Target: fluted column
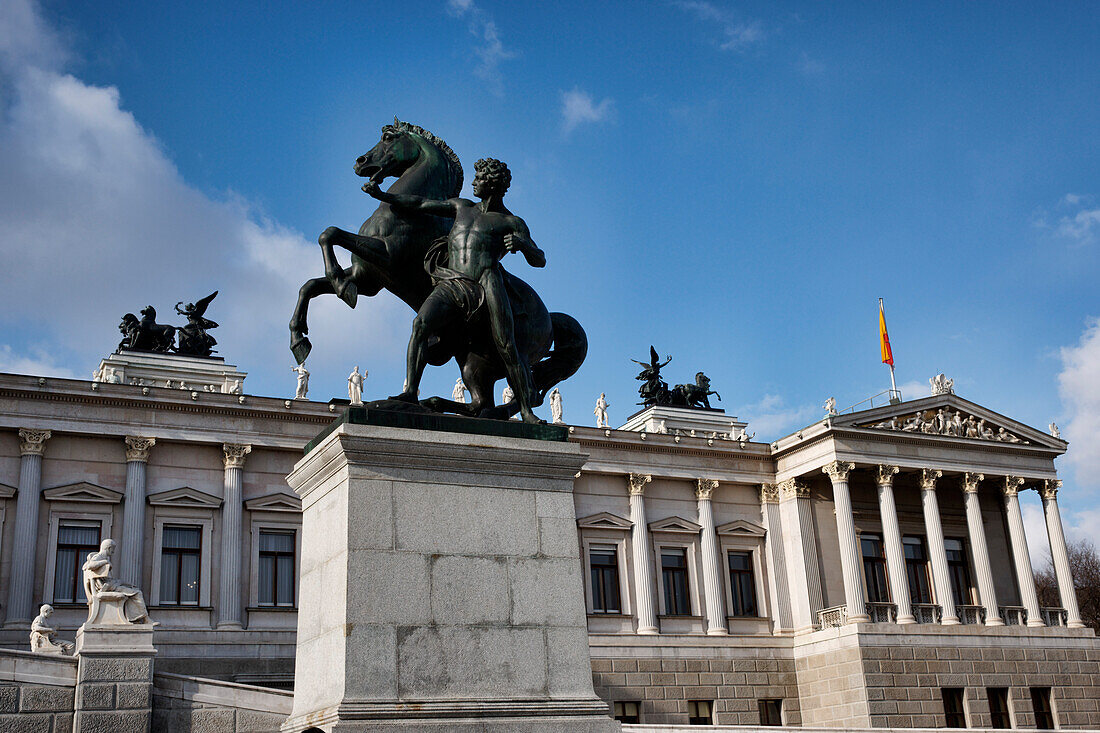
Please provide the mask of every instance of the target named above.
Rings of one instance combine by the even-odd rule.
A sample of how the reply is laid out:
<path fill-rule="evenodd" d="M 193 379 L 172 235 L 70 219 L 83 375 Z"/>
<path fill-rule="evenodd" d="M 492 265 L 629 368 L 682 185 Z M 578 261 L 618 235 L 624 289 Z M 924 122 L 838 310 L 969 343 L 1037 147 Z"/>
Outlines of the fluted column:
<path fill-rule="evenodd" d="M 1062 606 L 1067 610 L 1067 627 L 1080 628 L 1084 627 L 1078 606 L 1068 553 L 1056 498 L 1057 492 L 1063 483 L 1058 480 L 1045 480 L 1040 488 L 1043 504 L 1052 558 L 1057 580 Z"/>
<path fill-rule="evenodd" d="M 46 442 L 53 435 L 50 430 L 19 429 L 18 433 L 20 441 L 20 475 L 17 495 L 8 600 L 4 627 L 19 627 L 29 625 L 35 614 L 33 607 L 33 590 L 35 570 L 35 558 L 38 536 L 38 520 L 41 484 L 41 464 Z"/>
<path fill-rule="evenodd" d="M 224 455 L 224 500 L 222 512 L 222 533 L 219 607 L 217 628 L 242 628 L 241 586 L 242 582 L 241 564 L 242 540 L 242 471 L 246 456 L 252 450 L 250 445 L 225 443 L 223 447 Z"/>
<path fill-rule="evenodd" d="M 762 522 L 765 530 L 765 562 L 768 581 L 773 634 L 778 634 L 792 626 L 791 607 L 779 504 L 779 491 L 775 484 L 762 484 L 760 493 Z"/>
<path fill-rule="evenodd" d="M 821 584 L 809 488 L 800 479 L 790 479 L 779 484 L 780 509 L 783 525 L 790 530 L 783 533 L 784 549 L 788 565 L 789 586 L 791 590 L 793 625 L 796 633 L 812 630 L 817 624 L 817 612 L 823 608 Z"/>
<path fill-rule="evenodd" d="M 151 448 L 155 445 L 155 439 L 150 437 L 127 436 L 125 440 L 126 446 L 127 475 L 121 540 L 119 544 L 119 557 L 118 568 L 119 578 L 127 584 L 137 587 L 142 587 L 142 559 L 145 522 L 146 468 Z"/>
<path fill-rule="evenodd" d="M 1009 533 L 1009 537 L 1022 604 L 1026 609 L 1028 614 L 1027 625 L 1033 627 L 1044 626 L 1038 601 L 1032 566 L 1027 545 L 1024 525 L 1018 499 L 1018 492 L 1024 481 L 1023 477 L 1005 476 L 1004 503 Z"/>
<path fill-rule="evenodd" d="M 647 474 L 630 474 L 628 478 L 632 527 L 632 548 L 635 592 L 635 612 L 637 616 L 637 634 L 656 634 L 660 632 L 657 623 L 653 562 L 650 550 L 644 496 L 644 486 L 652 481 L 652 476 Z"/>
<path fill-rule="evenodd" d="M 984 479 L 984 474 L 965 473 L 963 479 L 964 499 L 970 543 L 981 603 L 985 609 L 986 626 L 1003 626 L 1004 622 L 1001 617 L 993 580 L 991 564 L 986 541 L 978 492 L 980 482 Z"/>
<path fill-rule="evenodd" d="M 922 493 L 922 504 L 926 530 L 926 535 L 931 563 L 936 599 L 941 608 L 941 624 L 946 625 L 959 625 L 959 621 L 951 588 L 945 545 L 936 492 L 936 482 L 943 475 L 941 470 L 922 469 L 920 481 Z"/>
<path fill-rule="evenodd" d="M 891 465 L 879 465 L 877 475 L 877 487 L 886 561 L 892 599 L 897 609 L 897 624 L 909 624 L 916 623 L 912 611 L 905 565 L 904 553 L 892 484 L 894 477 L 899 471 L 899 467 Z"/>
<path fill-rule="evenodd" d="M 822 471 L 829 476 L 832 483 L 836 521 L 839 540 L 841 561 L 847 611 L 847 623 L 869 622 L 863 589 L 859 543 L 856 535 L 849 489 L 847 480 L 851 470 L 855 468 L 855 463 L 835 461 L 823 467 Z"/>
<path fill-rule="evenodd" d="M 696 480 L 696 493 L 701 534 L 701 554 L 704 594 L 708 635 L 728 635 L 725 609 L 720 556 L 712 505 L 712 496 L 719 484 L 717 480 L 702 478 Z"/>

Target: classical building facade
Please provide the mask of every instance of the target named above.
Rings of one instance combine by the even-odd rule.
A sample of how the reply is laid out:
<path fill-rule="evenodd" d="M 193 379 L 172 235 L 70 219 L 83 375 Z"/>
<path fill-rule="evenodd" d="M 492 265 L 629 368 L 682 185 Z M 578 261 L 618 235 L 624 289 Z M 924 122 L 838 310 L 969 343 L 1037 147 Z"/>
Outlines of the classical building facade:
<path fill-rule="evenodd" d="M 576 536 L 584 568 L 592 672 L 597 690 L 623 722 L 872 727 L 1100 727 L 1100 645 L 1080 621 L 1058 511 L 1055 460 L 1067 447 L 1063 441 L 947 392 L 930 397 L 826 418 L 771 444 L 751 442 L 736 419 L 682 410 L 634 417 L 624 430 L 572 427 L 571 437 L 589 456 L 575 483 Z M 157 670 L 285 688 L 293 673 L 301 534 L 300 502 L 285 480 L 308 442 L 336 417 L 338 405 L 244 395 L 237 380 L 207 390 L 0 374 L 0 646 L 25 649 L 30 622 L 41 603 L 51 603 L 61 638 L 70 638 L 87 614 L 79 572 L 81 561 L 106 536 L 118 540 L 118 576 L 143 589 L 154 621 Z M 1060 608 L 1039 607 L 1017 495 L 1031 489 L 1040 492 L 1061 596 Z"/>

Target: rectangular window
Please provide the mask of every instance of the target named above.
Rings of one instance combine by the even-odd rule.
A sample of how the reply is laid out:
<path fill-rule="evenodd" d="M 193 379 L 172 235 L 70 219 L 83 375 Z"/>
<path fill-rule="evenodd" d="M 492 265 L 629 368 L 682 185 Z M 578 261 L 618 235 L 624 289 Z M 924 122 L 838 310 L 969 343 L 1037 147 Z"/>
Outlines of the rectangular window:
<path fill-rule="evenodd" d="M 666 615 L 691 615 L 688 586 L 686 549 L 682 548 L 662 548 L 661 556 L 662 564 L 662 577 L 664 589 L 665 611 Z"/>
<path fill-rule="evenodd" d="M 689 701 L 688 704 L 689 725 L 713 725 L 713 706 L 711 701 Z"/>
<path fill-rule="evenodd" d="M 272 606 L 293 607 L 295 602 L 295 531 L 261 530 L 259 534 L 258 571 L 258 603 L 262 606 Z"/>
<path fill-rule="evenodd" d="M 754 617 L 758 615 L 755 593 L 755 583 L 752 553 L 748 551 L 728 551 L 728 557 L 732 602 L 731 615 L 741 617 Z"/>
<path fill-rule="evenodd" d="M 973 594 L 965 543 L 960 539 L 945 539 L 945 546 L 950 582 L 955 603 L 959 605 L 969 605 L 973 603 Z"/>
<path fill-rule="evenodd" d="M 949 728 L 967 728 L 964 708 L 964 688 L 942 688 L 941 691 L 946 720 L 945 726 Z"/>
<path fill-rule="evenodd" d="M 623 723 L 632 723 L 636 724 L 640 722 L 639 709 L 639 702 L 614 702 L 614 719 Z"/>
<path fill-rule="evenodd" d="M 1047 687 L 1031 687 L 1030 691 L 1035 719 L 1036 728 L 1041 729 L 1051 730 L 1055 728 L 1055 724 L 1051 699 L 1051 688 Z"/>
<path fill-rule="evenodd" d="M 991 727 L 995 729 L 1007 729 L 1012 727 L 1009 709 L 1009 705 L 1008 688 L 987 688 L 987 695 L 991 718 Z"/>
<path fill-rule="evenodd" d="M 903 541 L 907 578 L 912 602 L 925 604 L 932 603 L 932 598 L 929 580 L 927 555 L 923 537 L 904 537 Z"/>
<path fill-rule="evenodd" d="M 883 603 L 890 601 L 883 542 L 880 536 L 871 534 L 862 534 L 860 537 L 864 574 L 867 586 L 868 602 Z"/>
<path fill-rule="evenodd" d="M 592 608 L 594 613 L 621 613 L 621 605 L 619 583 L 619 574 L 616 549 L 612 547 L 600 546 L 592 546 L 589 552 L 591 578 Z"/>
<path fill-rule="evenodd" d="M 781 699 L 759 699 L 758 703 L 759 717 L 761 726 L 782 726 L 781 707 Z"/>
<path fill-rule="evenodd" d="M 202 528 L 197 526 L 184 526 L 164 525 L 162 536 L 160 585 L 160 603 L 166 605 L 199 605 Z"/>
<path fill-rule="evenodd" d="M 86 603 L 87 601 L 83 586 L 82 566 L 89 554 L 99 551 L 101 526 L 99 522 L 62 520 L 58 527 L 53 596 L 55 602 Z"/>

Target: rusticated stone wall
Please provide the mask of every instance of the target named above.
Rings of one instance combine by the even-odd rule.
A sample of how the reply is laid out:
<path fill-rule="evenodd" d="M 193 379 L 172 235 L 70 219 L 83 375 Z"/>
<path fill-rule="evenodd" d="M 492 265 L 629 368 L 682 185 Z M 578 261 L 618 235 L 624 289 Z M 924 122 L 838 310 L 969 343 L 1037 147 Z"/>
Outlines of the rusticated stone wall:
<path fill-rule="evenodd" d="M 73 726 L 74 687 L 33 684 L 25 683 L 0 683 L 0 730 L 9 731 L 51 731 L 57 733 L 69 733 Z"/>

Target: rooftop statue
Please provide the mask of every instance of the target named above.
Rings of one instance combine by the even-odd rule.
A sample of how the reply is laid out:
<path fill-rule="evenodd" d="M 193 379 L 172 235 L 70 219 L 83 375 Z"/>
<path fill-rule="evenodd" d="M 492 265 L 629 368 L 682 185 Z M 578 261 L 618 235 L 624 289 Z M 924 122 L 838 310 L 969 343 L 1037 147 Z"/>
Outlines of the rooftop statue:
<path fill-rule="evenodd" d="M 219 294 L 215 290 L 212 294 L 194 303 L 189 303 L 181 310 L 182 301 L 176 304 L 175 309 L 178 314 L 186 317 L 188 322 L 178 332 L 178 345 L 176 349 L 177 353 L 184 355 L 209 356 L 213 353 L 216 340 L 206 332 L 218 326 L 217 322 L 207 319 L 204 315 L 212 300 Z"/>
<path fill-rule="evenodd" d="M 687 407 L 697 409 L 712 409 L 709 400 L 709 395 L 716 395 L 720 401 L 722 396 L 710 389 L 711 384 L 709 378 L 702 372 L 697 372 L 694 383 L 677 385 L 670 389 L 660 375 L 660 370 L 672 361 L 672 357 L 668 356 L 664 362 L 660 364 L 658 352 L 651 346 L 649 364 L 631 359 L 644 368 L 635 378 L 644 383 L 639 388 L 640 404 L 647 407 L 662 406 Z"/>
<path fill-rule="evenodd" d="M 397 120 L 383 128 L 380 142 L 355 162 L 355 174 L 368 179 L 362 189 L 381 203 L 356 234 L 331 226 L 319 236 L 326 275 L 304 283 L 290 324 L 292 353 L 300 364 L 311 351 L 307 321 L 308 302 L 321 294 L 335 294 L 354 308 L 360 293 L 371 296 L 386 288 L 416 311 L 407 356 L 405 388 L 393 399 L 441 412 L 505 419 L 519 412 L 525 421 L 538 421 L 532 410 L 541 405 L 550 388 L 575 373 L 585 358 L 588 342 L 579 322 L 564 313 L 550 313 L 529 284 L 505 270 L 500 261 L 510 252 L 521 252 L 532 266 L 544 266 L 546 256 L 533 242 L 525 223 L 502 204 L 511 176 L 505 164 L 493 159 L 478 160 L 473 186 L 478 202 L 459 198 L 464 173 L 458 159 L 446 143 L 421 127 Z M 418 388 L 425 366 L 444 364 L 455 358 L 471 397 L 469 404 L 437 397 L 418 401 Z M 505 378 L 517 396 L 510 405 L 494 406 L 494 384 Z M 351 267 L 341 267 L 334 254 L 337 246 L 351 252 Z M 379 185 L 390 176 L 398 179 L 384 192 Z"/>
<path fill-rule="evenodd" d="M 176 331 L 174 326 L 156 323 L 156 310 L 151 304 L 140 311 L 142 317 L 140 321 L 133 313 L 124 314 L 118 330 L 123 334 L 123 339 L 120 343 L 118 349 L 149 351 L 160 353 L 167 353 L 173 350 Z"/>

